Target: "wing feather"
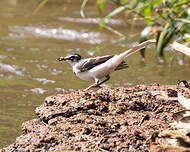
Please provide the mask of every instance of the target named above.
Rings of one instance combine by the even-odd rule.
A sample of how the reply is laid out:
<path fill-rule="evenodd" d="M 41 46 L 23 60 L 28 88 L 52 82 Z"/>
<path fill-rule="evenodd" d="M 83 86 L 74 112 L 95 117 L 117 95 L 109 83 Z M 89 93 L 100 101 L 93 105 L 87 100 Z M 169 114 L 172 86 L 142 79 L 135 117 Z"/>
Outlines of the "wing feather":
<path fill-rule="evenodd" d="M 80 63 L 79 62 L 76 68 L 79 69 L 80 72 L 84 72 L 89 70 L 95 67 L 96 66 L 97 66 L 105 62 L 113 57 L 115 55 L 106 55 L 108 56 L 103 56 L 92 58 L 83 59 Z M 123 69 L 128 67 L 128 65 L 124 62 L 126 61 L 122 61 L 115 70 L 118 70 Z"/>
<path fill-rule="evenodd" d="M 110 55 L 106 56 L 103 56 L 92 58 L 83 59 L 77 66 L 77 68 L 81 71 L 79 72 L 84 72 L 89 70 L 93 68 L 98 65 L 99 65 L 105 62 L 114 56 L 115 55 Z"/>

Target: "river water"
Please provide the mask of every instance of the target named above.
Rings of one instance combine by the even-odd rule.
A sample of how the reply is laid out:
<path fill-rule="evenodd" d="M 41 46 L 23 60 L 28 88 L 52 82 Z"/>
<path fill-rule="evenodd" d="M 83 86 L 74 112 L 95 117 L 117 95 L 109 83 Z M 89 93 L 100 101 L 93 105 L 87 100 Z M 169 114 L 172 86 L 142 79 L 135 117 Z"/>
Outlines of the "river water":
<path fill-rule="evenodd" d="M 21 124 L 25 121 L 36 118 L 34 110 L 38 105 L 42 104 L 45 97 L 51 95 L 75 90 L 85 88 L 92 83 L 80 80 L 73 74 L 69 65 L 65 63 L 59 63 L 55 60 L 59 57 L 75 52 L 79 53 L 86 57 L 102 55 L 115 54 L 124 51 L 137 44 L 139 38 L 139 34 L 145 24 L 142 23 L 132 24 L 131 20 L 124 22 L 122 15 L 107 22 L 108 26 L 113 27 L 121 33 L 126 36 L 125 40 L 119 41 L 120 36 L 106 29 L 101 33 L 98 28 L 98 23 L 100 20 L 97 8 L 94 1 L 89 1 L 85 10 L 87 18 L 81 18 L 79 13 L 82 0 L 61 0 L 51 1 L 36 14 L 32 16 L 32 13 L 41 0 L 1 0 L 0 3 L 0 98 L 0 147 L 4 147 L 14 142 L 17 136 L 21 135 Z M 106 83 L 106 86 L 129 86 L 139 84 L 149 84 L 153 83 L 170 84 L 176 84 L 177 80 L 186 79 L 187 81 L 190 77 L 190 67 L 181 60 L 181 56 L 175 56 L 173 64 L 164 63 L 158 64 L 155 54 L 155 47 L 152 45 L 147 49 L 145 62 L 142 62 L 139 52 L 126 59 L 129 65 L 128 69 L 113 73 L 110 81 Z M 166 53 L 168 58 L 173 56 L 176 52 L 172 52 L 167 48 Z M 112 4 L 106 9 L 108 12 Z"/>

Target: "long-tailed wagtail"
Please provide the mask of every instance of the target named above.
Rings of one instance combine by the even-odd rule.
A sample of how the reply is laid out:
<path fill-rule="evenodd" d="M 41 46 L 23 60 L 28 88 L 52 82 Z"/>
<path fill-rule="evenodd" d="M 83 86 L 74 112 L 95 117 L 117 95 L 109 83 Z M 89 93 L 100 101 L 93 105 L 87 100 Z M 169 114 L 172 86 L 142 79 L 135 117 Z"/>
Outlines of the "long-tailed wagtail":
<path fill-rule="evenodd" d="M 83 80 L 90 81 L 95 81 L 95 83 L 91 85 L 87 88 L 85 89 L 87 90 L 93 87 L 98 87 L 103 83 L 109 80 L 110 79 L 110 75 L 113 71 L 118 70 L 120 70 L 128 67 L 124 60 L 125 58 L 141 49 L 150 44 L 155 42 L 155 40 L 148 40 L 120 54 L 116 55 L 98 56 L 99 57 L 89 58 L 84 58 L 80 55 L 77 53 L 72 54 L 65 57 L 61 57 L 56 60 L 61 61 L 67 61 L 72 67 L 73 71 L 76 75 L 78 77 Z M 100 80 L 105 77 L 106 78 L 102 81 L 100 81 Z"/>

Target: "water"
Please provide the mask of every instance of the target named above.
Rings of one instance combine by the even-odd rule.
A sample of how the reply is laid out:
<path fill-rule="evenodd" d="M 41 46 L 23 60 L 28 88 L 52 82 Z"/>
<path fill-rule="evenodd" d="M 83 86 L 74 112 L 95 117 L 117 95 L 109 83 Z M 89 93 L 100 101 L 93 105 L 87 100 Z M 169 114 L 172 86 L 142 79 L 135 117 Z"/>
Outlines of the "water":
<path fill-rule="evenodd" d="M 39 0 L 1 0 L 0 5 L 0 93 L 0 147 L 4 147 L 14 142 L 17 136 L 21 135 L 21 124 L 25 121 L 36 118 L 34 111 L 37 106 L 43 103 L 44 98 L 50 95 L 85 88 L 92 83 L 80 80 L 73 74 L 69 65 L 65 63 L 57 63 L 56 58 L 75 52 L 77 52 L 85 56 L 94 56 L 112 54 L 118 53 L 126 50 L 137 43 L 141 29 L 143 28 L 143 24 L 137 24 L 135 27 L 128 24 L 127 28 L 121 18 L 112 19 L 107 24 L 117 29 L 122 33 L 127 36 L 126 40 L 118 42 L 119 36 L 107 30 L 100 34 L 97 23 L 101 18 L 97 18 L 98 14 L 95 2 L 90 2 L 84 10 L 88 18 L 85 19 L 81 18 L 79 12 L 82 1 L 80 0 L 51 1 L 35 15 L 32 15 L 32 11 L 39 5 Z M 143 63 L 139 54 L 137 53 L 129 57 L 127 61 L 129 68 L 125 70 L 116 72 L 111 75 L 111 80 L 105 85 L 114 87 L 119 86 L 127 86 L 139 84 L 161 83 L 162 84 L 176 84 L 177 80 L 182 79 L 188 80 L 190 76 L 190 69 L 188 64 L 179 64 L 180 58 L 177 58 L 172 65 L 166 64 L 158 64 L 155 55 L 154 46 L 148 48 L 145 62 Z M 167 51 L 167 56 L 171 56 L 176 53 Z"/>

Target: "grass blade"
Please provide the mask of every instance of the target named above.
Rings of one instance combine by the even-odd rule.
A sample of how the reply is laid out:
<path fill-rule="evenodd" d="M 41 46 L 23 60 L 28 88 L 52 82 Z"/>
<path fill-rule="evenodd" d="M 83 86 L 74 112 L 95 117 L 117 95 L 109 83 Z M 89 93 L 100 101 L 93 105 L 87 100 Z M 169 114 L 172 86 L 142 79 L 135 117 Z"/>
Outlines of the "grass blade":
<path fill-rule="evenodd" d="M 43 0 L 33 12 L 32 14 L 34 15 L 35 14 L 49 1 L 47 0 Z"/>
<path fill-rule="evenodd" d="M 163 44 L 166 36 L 168 32 L 168 30 L 170 26 L 169 24 L 166 24 L 163 31 L 161 33 L 158 40 L 157 47 L 157 52 L 159 56 L 159 57 L 163 59 L 164 57 L 163 48 Z"/>
<path fill-rule="evenodd" d="M 114 16 L 120 13 L 126 9 L 126 7 L 125 6 L 121 6 L 115 9 L 105 17 L 104 18 L 100 23 L 99 30 L 102 31 L 105 24 L 105 21 Z"/>
<path fill-rule="evenodd" d="M 103 15 L 104 9 L 104 0 L 97 0 L 98 9 L 101 16 Z"/>
<path fill-rule="evenodd" d="M 140 43 L 141 43 L 149 39 L 152 29 L 153 26 L 151 25 L 148 26 L 147 25 L 141 33 L 140 39 Z M 140 53 L 143 58 L 145 57 L 145 48 L 144 48 L 140 50 Z"/>

